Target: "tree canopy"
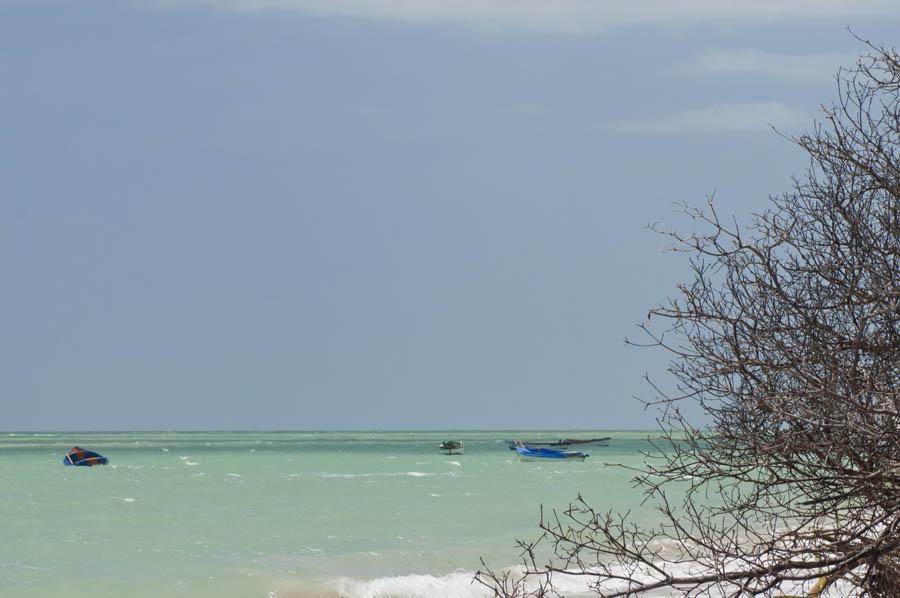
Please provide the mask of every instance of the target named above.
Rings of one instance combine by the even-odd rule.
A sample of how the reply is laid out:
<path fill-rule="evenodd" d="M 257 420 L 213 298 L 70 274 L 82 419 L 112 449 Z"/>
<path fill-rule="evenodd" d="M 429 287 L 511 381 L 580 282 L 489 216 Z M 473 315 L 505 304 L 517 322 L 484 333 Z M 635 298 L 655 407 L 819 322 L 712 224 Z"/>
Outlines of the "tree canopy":
<path fill-rule="evenodd" d="M 675 249 L 689 255 L 692 275 L 673 296 L 651 311 L 641 328 L 652 345 L 670 352 L 673 383 L 653 387 L 665 437 L 659 453 L 634 480 L 662 515 L 662 525 L 648 529 L 631 524 L 627 515 L 598 511 L 579 498 L 566 512 L 542 519 L 540 541 L 523 543 L 526 578 L 486 571 L 477 578 L 498 596 L 554 596 L 553 577 L 565 573 L 585 576 L 593 590 L 604 596 L 638 596 L 665 589 L 682 596 L 771 596 L 819 584 L 849 596 L 900 597 L 900 101 L 900 56 L 895 49 L 867 44 L 868 53 L 852 68 L 837 73 L 838 95 L 809 133 L 792 139 L 810 157 L 809 167 L 786 194 L 770 198 L 769 206 L 744 226 L 719 216 L 712 201 L 700 209 L 688 209 L 699 231 L 686 234 L 667 232 Z M 699 405 L 709 425 L 695 426 L 683 414 L 685 402 Z M 550 549 L 549 559 L 539 557 L 541 545 Z"/>

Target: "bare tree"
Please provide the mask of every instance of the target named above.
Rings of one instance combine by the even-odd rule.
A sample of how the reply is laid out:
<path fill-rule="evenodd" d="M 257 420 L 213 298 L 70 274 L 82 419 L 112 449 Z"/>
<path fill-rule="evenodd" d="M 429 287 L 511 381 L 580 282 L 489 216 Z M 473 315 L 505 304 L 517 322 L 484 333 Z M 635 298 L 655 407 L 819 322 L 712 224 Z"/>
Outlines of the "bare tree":
<path fill-rule="evenodd" d="M 838 99 L 810 133 L 793 139 L 810 157 L 810 167 L 787 194 L 778 197 L 745 228 L 720 218 L 712 205 L 689 212 L 704 232 L 683 235 L 669 232 L 675 250 L 689 253 L 693 276 L 641 326 L 653 345 L 670 352 L 674 393 L 653 386 L 665 434 L 660 451 L 634 480 L 660 512 L 662 524 L 649 529 L 630 524 L 628 517 L 595 510 L 580 498 L 565 511 L 541 519 L 542 536 L 535 542 L 522 542 L 525 576 L 483 571 L 476 579 L 502 597 L 559 595 L 553 583 L 561 574 L 581 576 L 596 593 L 605 596 L 639 596 L 664 591 L 677 596 L 771 596 L 803 588 L 815 596 L 827 586 L 845 596 L 900 597 L 900 101 L 900 56 L 895 49 L 867 44 L 869 51 L 854 68 L 838 73 Z M 684 402 L 699 404 L 709 425 L 696 428 L 681 414 Z"/>

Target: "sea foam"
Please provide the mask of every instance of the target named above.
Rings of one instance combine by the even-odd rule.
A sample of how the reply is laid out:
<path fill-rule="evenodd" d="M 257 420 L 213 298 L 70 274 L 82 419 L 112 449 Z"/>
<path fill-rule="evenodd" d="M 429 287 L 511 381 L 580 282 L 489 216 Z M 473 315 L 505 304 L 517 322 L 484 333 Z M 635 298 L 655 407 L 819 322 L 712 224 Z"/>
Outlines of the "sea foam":
<path fill-rule="evenodd" d="M 368 580 L 342 578 L 336 581 L 336 594 L 342 598 L 471 598 L 490 598 L 493 594 L 489 589 L 475 582 L 475 571 L 459 571 L 447 575 L 439 576 L 423 574 L 384 577 Z M 553 588 L 561 595 L 571 598 L 584 598 L 597 596 L 590 586 L 593 577 L 576 574 L 572 575 L 558 574 L 553 577 Z M 688 575 L 699 571 L 696 563 L 683 563 L 665 568 L 677 575 Z M 659 589 L 641 595 L 647 598 L 671 598 L 684 594 L 670 589 Z M 809 591 L 811 582 L 789 584 L 781 590 L 804 595 Z M 822 595 L 831 598 L 843 595 L 849 589 L 838 583 Z M 603 585 L 605 591 L 622 590 L 627 586 L 622 581 Z M 505 569 L 514 577 L 521 576 L 524 570 L 521 566 Z M 711 590 L 710 598 L 725 598 L 727 590 Z M 634 579 L 651 582 L 651 576 L 636 575 Z M 628 578 L 628 572 L 622 567 L 618 572 Z M 533 591 L 537 587 L 530 583 L 525 586 Z"/>
<path fill-rule="evenodd" d="M 458 598 L 484 598 L 491 595 L 485 587 L 473 582 L 474 572 L 458 572 L 443 576 L 421 575 L 410 575 L 391 577 L 384 577 L 371 580 L 358 580 L 343 578 L 337 581 L 338 595 L 344 598 L 431 598 L 435 597 Z"/>

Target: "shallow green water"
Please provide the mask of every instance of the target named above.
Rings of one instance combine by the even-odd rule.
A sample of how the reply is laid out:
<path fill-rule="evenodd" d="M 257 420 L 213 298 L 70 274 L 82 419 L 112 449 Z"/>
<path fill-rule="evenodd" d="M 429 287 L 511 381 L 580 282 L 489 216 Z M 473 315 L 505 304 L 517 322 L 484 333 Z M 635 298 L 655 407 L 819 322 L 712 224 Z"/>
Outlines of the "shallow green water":
<path fill-rule="evenodd" d="M 2 434 L 0 441 L 0 595 L 30 597 L 167 596 L 232 597 L 481 595 L 469 582 L 481 556 L 494 566 L 518 563 L 514 537 L 535 538 L 540 505 L 562 508 L 579 493 L 600 508 L 637 508 L 639 497 L 629 484 L 630 472 L 610 464 L 639 465 L 648 446 L 646 432 L 482 432 L 282 433 L 102 433 Z M 592 454 L 586 462 L 521 463 L 507 447 L 504 438 L 555 439 L 567 436 L 590 437 L 612 435 L 611 446 L 585 449 Z M 110 466 L 89 468 L 63 467 L 61 460 L 66 450 L 75 444 L 109 456 Z M 465 441 L 465 455 L 440 455 L 436 446 L 445 438 Z"/>

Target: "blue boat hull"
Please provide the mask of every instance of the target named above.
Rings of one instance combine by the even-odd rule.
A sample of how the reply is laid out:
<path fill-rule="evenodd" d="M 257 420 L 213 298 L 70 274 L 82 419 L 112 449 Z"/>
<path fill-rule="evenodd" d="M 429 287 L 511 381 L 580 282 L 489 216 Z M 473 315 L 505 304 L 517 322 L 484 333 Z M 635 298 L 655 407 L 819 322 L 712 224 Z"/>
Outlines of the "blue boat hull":
<path fill-rule="evenodd" d="M 98 465 L 107 465 L 109 460 L 105 457 L 95 452 L 82 449 L 75 447 L 67 453 L 63 460 L 63 464 L 67 466 L 84 466 L 88 467 Z"/>
<path fill-rule="evenodd" d="M 573 459 L 583 461 L 590 455 L 576 451 L 568 451 L 542 448 L 532 447 L 517 447 L 516 450 L 521 461 L 549 460 L 560 460 Z"/>

